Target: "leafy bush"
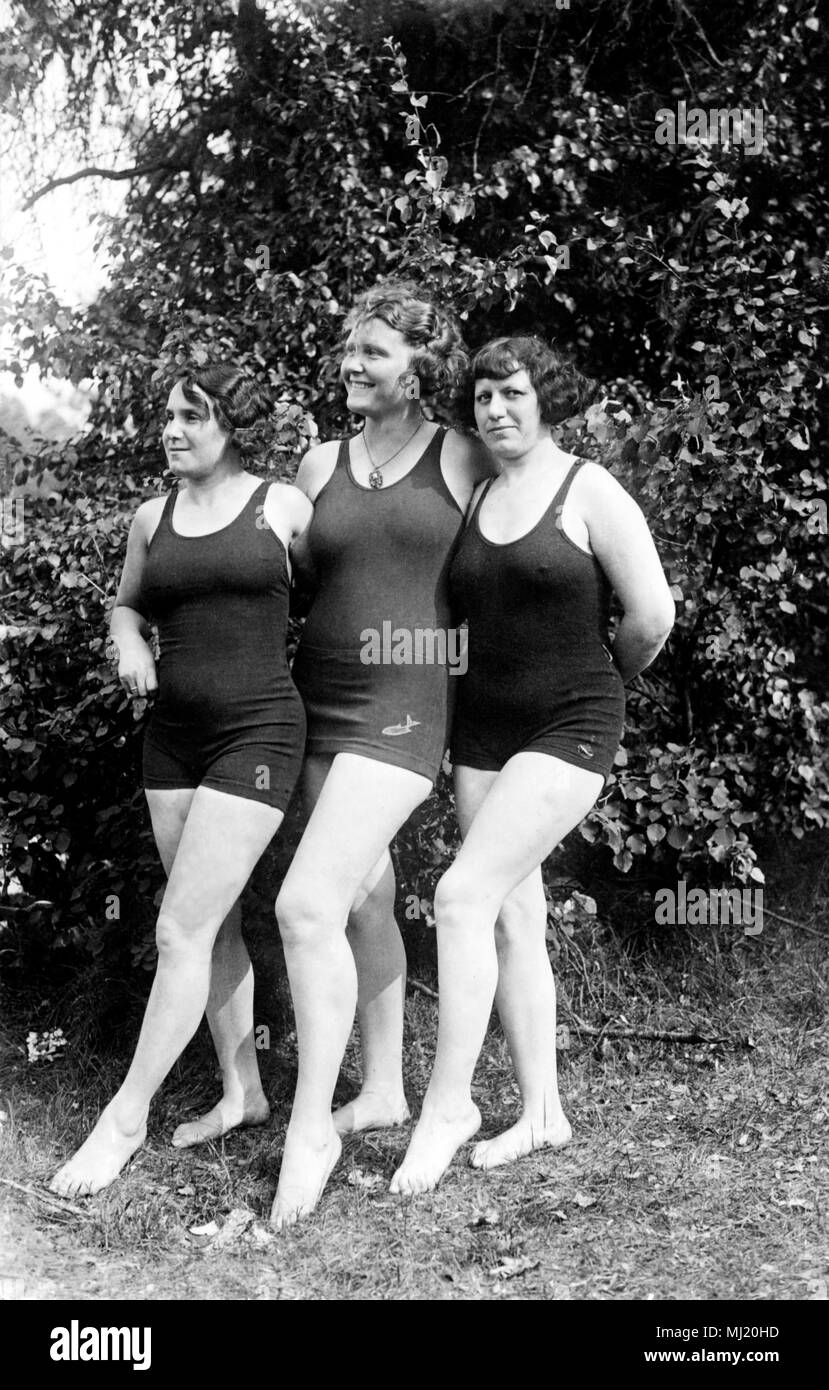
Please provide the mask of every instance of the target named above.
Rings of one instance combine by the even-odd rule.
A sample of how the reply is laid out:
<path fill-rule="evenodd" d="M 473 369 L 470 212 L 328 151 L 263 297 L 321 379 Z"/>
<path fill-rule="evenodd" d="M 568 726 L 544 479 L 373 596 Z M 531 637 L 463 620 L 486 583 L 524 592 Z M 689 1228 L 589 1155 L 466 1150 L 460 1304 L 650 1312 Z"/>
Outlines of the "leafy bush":
<path fill-rule="evenodd" d="M 769 828 L 803 832 L 829 823 L 825 497 L 817 427 L 825 386 L 815 364 L 826 297 L 825 74 L 826 41 L 808 0 L 776 6 L 676 6 L 586 0 L 564 12 L 539 3 L 308 7 L 270 19 L 244 0 L 235 26 L 218 0 L 160 26 L 156 0 L 125 7 L 96 1 L 90 23 L 56 27 L 49 12 L 32 14 L 4 36 L 3 82 L 12 105 L 36 107 L 50 56 L 72 59 L 63 137 L 85 133 L 93 67 L 104 74 L 136 159 L 126 210 L 107 232 L 112 282 L 88 311 L 69 310 L 37 279 L 9 270 L 7 322 L 15 342 L 3 365 L 20 375 L 28 364 L 92 384 L 94 415 L 72 448 L 43 446 L 11 460 L 16 487 L 48 467 L 64 488 L 57 503 L 30 502 L 23 545 L 5 538 L 2 775 L 6 786 L 10 885 L 48 906 L 29 914 L 41 930 L 5 949 L 28 966 L 33 952 L 73 944 L 96 957 L 127 949 L 144 963 L 158 870 L 138 789 L 138 726 L 115 681 L 103 637 L 131 510 L 157 483 L 159 409 L 166 380 L 185 357 L 231 354 L 270 382 L 283 402 L 278 475 L 290 477 L 309 438 L 347 429 L 335 375 L 343 315 L 353 296 L 382 273 L 412 273 L 459 309 L 472 345 L 505 328 L 554 335 L 602 385 L 605 401 L 562 430 L 561 443 L 602 461 L 632 490 L 650 519 L 678 604 L 678 625 L 665 653 L 631 688 L 625 744 L 608 789 L 580 832 L 621 871 L 742 882 L 762 876 L 756 858 Z M 735 143 L 656 144 L 654 113 L 679 102 L 763 108 L 766 146 L 754 156 Z M 455 827 L 445 788 L 400 837 L 401 900 L 427 891 L 451 852 Z M 173 54 L 179 102 L 172 116 L 165 78 Z M 140 86 L 146 116 L 135 115 L 129 87 Z M 120 899 L 121 919 L 105 915 L 110 896 Z"/>

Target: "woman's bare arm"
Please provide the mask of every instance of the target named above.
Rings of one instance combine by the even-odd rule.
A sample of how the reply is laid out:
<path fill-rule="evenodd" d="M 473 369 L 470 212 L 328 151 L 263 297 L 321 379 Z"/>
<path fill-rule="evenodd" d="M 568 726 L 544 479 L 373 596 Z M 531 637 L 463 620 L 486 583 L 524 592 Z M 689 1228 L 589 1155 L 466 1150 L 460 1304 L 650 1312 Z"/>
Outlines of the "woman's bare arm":
<path fill-rule="evenodd" d="M 139 508 L 130 528 L 127 545 L 127 552 L 115 604 L 110 621 L 110 634 L 118 649 L 119 662 L 118 671 L 119 681 L 129 693 L 144 697 L 157 689 L 157 678 L 154 658 L 148 640 L 150 629 L 145 617 L 139 608 L 141 591 L 151 530 L 157 524 L 160 499 L 154 499 Z"/>
<path fill-rule="evenodd" d="M 622 606 L 624 615 L 617 631 L 613 646 L 613 657 L 626 683 L 651 664 L 669 636 L 675 619 L 675 607 L 650 530 L 639 506 L 613 477 L 598 465 L 588 465 L 579 476 L 579 506 L 588 528 L 590 544 Z"/>

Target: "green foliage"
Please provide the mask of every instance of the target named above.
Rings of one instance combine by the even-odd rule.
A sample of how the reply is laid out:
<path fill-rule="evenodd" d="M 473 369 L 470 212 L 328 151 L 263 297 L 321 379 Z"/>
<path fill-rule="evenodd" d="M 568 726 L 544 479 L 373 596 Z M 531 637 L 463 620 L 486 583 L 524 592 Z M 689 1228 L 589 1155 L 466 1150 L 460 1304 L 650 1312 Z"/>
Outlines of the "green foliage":
<path fill-rule="evenodd" d="M 413 274 L 460 311 L 472 346 L 505 329 L 554 335 L 602 385 L 604 402 L 562 430 L 562 443 L 604 462 L 636 495 L 651 523 L 678 603 L 678 624 L 664 655 L 631 688 L 625 745 L 611 782 L 581 832 L 621 870 L 742 882 L 758 876 L 760 837 L 771 829 L 804 830 L 829 823 L 826 539 L 817 505 L 828 495 L 818 432 L 825 387 L 817 363 L 826 303 L 825 38 L 810 0 L 757 7 L 584 0 L 565 11 L 537 3 L 312 5 L 266 18 L 251 0 L 176 8 L 166 24 L 154 0 L 126 7 L 97 1 L 64 29 L 38 8 L 3 36 L 5 91 L 12 113 L 37 104 L 50 57 L 64 60 L 69 82 L 59 129 L 84 164 L 94 92 L 115 110 L 135 167 L 123 216 L 104 230 L 111 284 L 87 311 L 62 307 L 45 283 L 8 269 L 5 318 L 14 346 L 2 364 L 20 376 L 29 363 L 90 386 L 96 407 L 83 437 L 11 460 L 17 485 L 48 468 L 64 482 L 59 503 L 31 503 L 24 545 L 6 544 L 2 582 L 7 635 L 2 680 L 2 777 L 8 788 L 9 872 L 30 897 L 48 901 L 49 940 L 122 948 L 118 922 L 102 918 L 103 896 L 123 893 L 144 924 L 159 877 L 137 788 L 138 732 L 104 654 L 104 628 L 131 510 L 157 484 L 159 409 L 170 375 L 187 356 L 233 355 L 273 385 L 282 405 L 275 473 L 289 477 L 309 439 L 348 428 L 336 380 L 343 316 L 353 296 L 382 274 Z M 703 107 L 763 108 L 765 148 L 753 156 L 737 143 L 656 144 L 655 113 L 682 100 Z M 451 805 L 444 791 L 400 839 L 401 891 L 427 896 L 454 843 Z M 54 170 L 31 168 L 26 190 L 35 195 Z"/>

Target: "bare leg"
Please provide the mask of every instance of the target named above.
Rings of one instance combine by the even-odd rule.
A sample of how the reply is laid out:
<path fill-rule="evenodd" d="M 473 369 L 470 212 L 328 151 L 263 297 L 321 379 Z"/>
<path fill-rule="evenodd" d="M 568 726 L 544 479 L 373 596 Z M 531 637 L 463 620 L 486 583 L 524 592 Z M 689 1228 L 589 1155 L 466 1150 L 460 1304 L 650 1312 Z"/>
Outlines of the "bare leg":
<path fill-rule="evenodd" d="M 345 936 L 346 919 L 358 890 L 394 834 L 430 790 L 429 780 L 413 772 L 344 752 L 335 757 L 277 901 L 276 909 L 282 935 L 296 1018 L 299 1053 L 298 1083 L 271 1220 L 279 1229 L 313 1210 L 341 1150 L 331 1114 L 332 1098 L 357 1003 L 357 979 L 354 958 Z"/>
<path fill-rule="evenodd" d="M 358 1016 L 361 1045 L 363 1078 L 360 1092 L 354 1099 L 333 1113 L 334 1124 L 339 1135 L 404 1124 L 410 1115 L 403 1088 L 402 1060 L 406 962 L 405 949 L 394 914 L 395 880 L 390 855 L 386 851 L 370 875 L 363 883 L 349 915 L 347 937 L 355 959 L 358 982 Z"/>
<path fill-rule="evenodd" d="M 221 1069 L 223 1092 L 218 1104 L 200 1118 L 180 1124 L 173 1133 L 173 1146 L 184 1148 L 218 1138 L 238 1126 L 252 1126 L 266 1123 L 270 1114 L 269 1104 L 262 1088 L 255 1046 L 253 1010 L 254 986 L 253 970 L 241 930 L 241 910 L 238 901 L 223 922 L 213 948 L 209 994 L 206 1014 Z"/>
<path fill-rule="evenodd" d="M 573 1136 L 562 1108 L 558 1090 L 556 1040 L 556 990 L 546 942 L 547 909 L 540 865 L 503 901 L 494 929 L 498 964 L 497 1009 L 506 1036 L 522 1099 L 522 1112 L 518 1123 L 491 1141 L 483 1141 L 474 1148 L 470 1161 L 474 1167 L 490 1168 L 512 1160 L 537 1148 L 561 1146 Z M 458 766 L 455 777 L 456 807 L 461 834 L 464 838 L 498 774 Z"/>
<path fill-rule="evenodd" d="M 253 972 L 241 932 L 241 910 L 237 901 L 221 925 L 213 950 L 209 995 L 206 1013 L 222 1073 L 223 1094 L 219 1103 L 202 1118 L 178 1126 L 171 1141 L 175 1147 L 185 1147 L 219 1137 L 239 1124 L 262 1124 L 269 1118 L 269 1107 L 261 1086 L 253 1034 Z M 156 844 L 165 872 L 169 877 L 195 789 L 146 791 Z"/>
<path fill-rule="evenodd" d="M 195 1032 L 208 1000 L 212 948 L 220 927 L 239 895 L 254 866 L 282 820 L 282 812 L 259 803 L 200 787 L 193 796 L 158 917 L 157 936 L 159 959 L 136 1050 L 125 1080 L 82 1147 L 54 1178 L 50 1187 L 63 1195 L 90 1194 L 111 1183 L 144 1139 L 150 1100 Z"/>
<path fill-rule="evenodd" d="M 544 754 L 516 754 L 493 779 L 470 823 L 463 847 L 438 886 L 435 903 L 438 931 L 440 1006 L 436 1060 L 419 1121 L 403 1164 L 392 1180 L 391 1191 L 408 1194 L 429 1190 L 437 1184 L 460 1145 L 473 1135 L 481 1120 L 471 1098 L 471 1080 L 486 1031 L 498 977 L 495 923 L 505 899 L 527 879 L 565 835 L 585 816 L 601 789 L 601 777 Z M 527 959 L 538 962 L 537 945 L 529 945 Z M 488 775 L 464 769 L 470 780 Z M 512 969 L 526 978 L 528 965 Z M 544 1033 L 540 1020 L 532 1026 Z"/>
<path fill-rule="evenodd" d="M 540 867 L 506 898 L 496 923 L 495 936 L 499 971 L 496 1004 L 506 1036 L 521 1095 L 522 1109 L 518 1122 L 496 1138 L 476 1144 L 470 1160 L 473 1166 L 485 1169 L 509 1162 L 538 1148 L 562 1146 L 573 1136 L 561 1105 L 557 1076 L 556 1031 L 556 990 L 546 944 L 546 905 Z"/>
<path fill-rule="evenodd" d="M 402 1076 L 403 1021 L 406 971 L 405 948 L 394 916 L 395 880 L 390 857 L 386 849 L 359 889 L 348 916 L 347 938 L 355 960 L 358 984 L 357 1010 L 361 1044 L 363 1081 L 359 1095 L 333 1113 L 334 1127 L 340 1135 L 403 1124 L 409 1117 Z M 318 800 L 333 758 L 316 756 L 307 758 L 302 786 L 309 811 Z"/>

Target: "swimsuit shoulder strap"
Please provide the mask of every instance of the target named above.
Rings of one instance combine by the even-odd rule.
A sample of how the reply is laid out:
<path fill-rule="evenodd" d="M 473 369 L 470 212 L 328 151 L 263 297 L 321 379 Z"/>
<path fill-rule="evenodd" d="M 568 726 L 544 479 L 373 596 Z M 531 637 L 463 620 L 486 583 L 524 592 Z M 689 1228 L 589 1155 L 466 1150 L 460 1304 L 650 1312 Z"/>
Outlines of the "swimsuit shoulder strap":
<path fill-rule="evenodd" d="M 244 510 L 248 509 L 256 502 L 262 502 L 264 499 L 263 494 L 266 494 L 271 484 L 275 479 L 266 478 L 261 480 L 250 496 Z"/>
<path fill-rule="evenodd" d="M 178 480 L 174 480 L 171 489 L 167 494 L 158 524 L 154 533 L 153 538 L 162 527 L 166 527 L 174 535 L 172 528 L 172 515 L 176 500 L 179 494 Z"/>
<path fill-rule="evenodd" d="M 487 480 L 482 488 L 481 488 L 476 501 L 474 497 L 475 490 L 473 490 L 473 495 L 470 500 L 466 515 L 466 522 L 468 526 L 478 515 L 481 506 L 490 489 L 495 479 L 494 477 Z"/>
<path fill-rule="evenodd" d="M 423 470 L 424 465 L 429 466 L 442 475 L 440 464 L 443 443 L 448 432 L 447 427 L 439 426 L 421 454 L 415 467 Z"/>
<path fill-rule="evenodd" d="M 450 429 L 445 426 L 439 425 L 416 464 L 406 476 L 412 485 L 423 481 L 425 477 L 430 478 L 432 485 L 448 504 L 452 512 L 458 514 L 461 533 L 464 528 L 464 517 L 461 507 L 452 493 L 446 481 L 441 463 L 443 446 Z"/>
<path fill-rule="evenodd" d="M 581 458 L 576 458 L 567 473 L 553 499 L 551 506 L 557 526 L 573 480 L 585 461 Z"/>

